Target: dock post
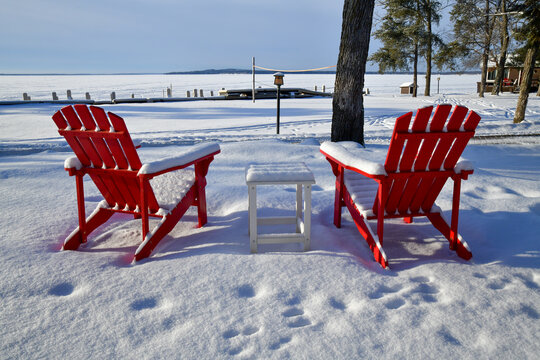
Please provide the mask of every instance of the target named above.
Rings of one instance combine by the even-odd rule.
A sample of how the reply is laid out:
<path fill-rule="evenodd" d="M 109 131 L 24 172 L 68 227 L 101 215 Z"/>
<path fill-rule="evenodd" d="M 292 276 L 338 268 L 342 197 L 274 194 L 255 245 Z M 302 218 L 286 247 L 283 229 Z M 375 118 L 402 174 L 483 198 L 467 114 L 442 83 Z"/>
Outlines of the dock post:
<path fill-rule="evenodd" d="M 52 92 L 52 97 L 53 101 L 55 101 L 59 100 L 56 92 Z"/>
<path fill-rule="evenodd" d="M 199 90 L 195 89 L 193 91 L 194 96 L 193 94 L 193 97 L 198 97 L 198 91 Z"/>
<path fill-rule="evenodd" d="M 324 84 L 322 87 L 322 92 L 325 92 L 326 88 Z"/>
<path fill-rule="evenodd" d="M 317 85 L 314 86 L 314 91 L 317 91 Z"/>
<path fill-rule="evenodd" d="M 171 88 L 167 88 L 167 97 L 170 98 L 172 97 L 172 92 Z"/>
<path fill-rule="evenodd" d="M 254 104 L 255 102 L 255 57 L 252 57 L 252 100 Z"/>
<path fill-rule="evenodd" d="M 86 100 L 91 100 L 91 97 L 89 92 L 86 92 L 85 95 Z"/>
<path fill-rule="evenodd" d="M 116 95 L 114 91 L 113 92 L 112 91 L 110 95 L 111 101 L 114 101 L 116 99 Z"/>
<path fill-rule="evenodd" d="M 31 99 L 31 98 L 27 93 L 23 93 L 23 100 L 26 101 L 30 101 Z"/>
<path fill-rule="evenodd" d="M 204 97 L 203 90 L 204 89 L 200 89 L 199 91 L 199 95 L 200 97 Z"/>
<path fill-rule="evenodd" d="M 212 89 L 210 92 L 210 96 L 213 97 L 214 96 L 214 92 Z"/>
<path fill-rule="evenodd" d="M 71 90 L 67 90 L 67 99 L 69 100 L 73 100 L 72 97 L 72 95 Z"/>

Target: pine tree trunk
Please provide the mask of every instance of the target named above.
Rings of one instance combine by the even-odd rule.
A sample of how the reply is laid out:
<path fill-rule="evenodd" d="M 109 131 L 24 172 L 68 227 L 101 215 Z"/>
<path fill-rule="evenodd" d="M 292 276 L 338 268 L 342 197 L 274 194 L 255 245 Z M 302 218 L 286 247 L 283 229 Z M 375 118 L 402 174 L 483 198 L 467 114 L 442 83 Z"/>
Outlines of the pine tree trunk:
<path fill-rule="evenodd" d="M 522 80 L 520 86 L 520 92 L 514 118 L 514 123 L 519 123 L 523 121 L 525 117 L 525 113 L 528 100 L 529 93 L 532 81 L 533 74 L 535 62 L 537 55 L 539 51 L 539 43 L 537 43 L 532 46 L 528 48 L 525 60 Z"/>
<path fill-rule="evenodd" d="M 489 13 L 490 9 L 489 5 L 489 0 L 486 0 L 485 5 L 484 40 L 482 58 L 481 82 L 480 86 L 479 97 L 484 97 L 485 87 L 486 89 L 487 71 L 488 61 L 490 44 L 491 40 L 491 36 L 489 36 L 490 32 L 489 19 Z"/>
<path fill-rule="evenodd" d="M 484 94 L 486 86 L 487 70 L 488 60 L 488 56 L 485 49 L 484 48 L 484 52 L 482 56 L 482 61 L 481 78 L 481 82 L 479 92 L 479 97 L 484 97 Z"/>
<path fill-rule="evenodd" d="M 504 13 L 506 13 L 506 0 L 501 0 L 500 11 L 503 15 L 502 14 L 501 35 L 501 46 L 498 63 L 497 62 L 496 76 L 493 87 L 492 91 L 492 95 L 499 95 L 499 92 L 502 91 L 505 64 L 509 42 L 508 21 L 508 16 Z"/>
<path fill-rule="evenodd" d="M 417 97 L 417 84 L 418 66 L 419 48 L 418 43 L 415 43 L 414 51 L 413 74 L 413 97 Z"/>
<path fill-rule="evenodd" d="M 427 38 L 426 61 L 426 80 L 424 96 L 430 96 L 430 92 L 432 60 L 432 25 L 431 2 L 432 1 L 428 0 L 426 8 L 427 14 L 427 32 L 428 40 Z"/>
<path fill-rule="evenodd" d="M 374 5 L 374 0 L 345 0 L 344 5 L 340 50 L 336 70 L 335 91 L 333 97 L 333 109 L 331 141 L 354 141 L 364 144 L 364 116 L 363 97 L 364 77 L 368 53 Z"/>

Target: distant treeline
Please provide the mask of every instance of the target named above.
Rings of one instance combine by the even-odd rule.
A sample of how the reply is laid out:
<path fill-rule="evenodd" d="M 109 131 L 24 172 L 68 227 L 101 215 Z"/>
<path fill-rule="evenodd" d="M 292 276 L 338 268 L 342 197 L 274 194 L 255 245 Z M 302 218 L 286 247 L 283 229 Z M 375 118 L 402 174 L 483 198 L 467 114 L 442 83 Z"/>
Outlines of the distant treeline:
<path fill-rule="evenodd" d="M 253 70 L 249 69 L 209 69 L 205 70 L 185 71 L 179 71 L 164 73 L 167 75 L 178 75 L 201 74 L 251 74 Z M 321 71 L 299 72 L 288 72 L 286 73 L 299 74 L 335 74 L 335 70 L 333 71 Z M 450 75 L 453 74 L 479 74 L 481 71 L 465 71 L 461 72 L 451 71 L 437 73 L 440 74 Z M 276 71 L 261 70 L 256 70 L 256 73 L 261 74 L 272 74 Z M 413 72 L 401 72 L 398 71 L 394 72 L 385 72 L 385 74 L 413 74 Z M 373 71 L 369 72 L 369 71 L 365 74 L 379 74 L 379 72 Z M 420 72 L 420 74 L 426 74 L 421 72 Z"/>
<path fill-rule="evenodd" d="M 205 70 L 185 71 L 179 71 L 163 73 L 77 73 L 73 74 L 67 73 L 45 73 L 23 74 L 18 73 L 12 74 L 4 73 L 0 73 L 0 76 L 76 76 L 99 75 L 158 75 L 162 74 L 169 75 L 182 75 L 205 74 L 251 74 L 253 70 L 241 69 L 209 69 Z M 448 75 L 471 74 L 480 74 L 480 71 L 464 71 L 460 72 L 452 71 L 447 71 L 443 72 L 437 72 L 436 74 Z M 294 74 L 335 74 L 335 71 L 312 71 L 310 72 L 287 72 Z M 383 74 L 399 74 L 412 75 L 414 72 L 401 72 L 397 71 L 395 72 L 386 72 Z M 256 70 L 256 74 L 272 74 L 276 71 Z M 369 71 L 365 74 L 380 74 L 379 72 L 373 71 Z M 425 72 L 419 72 L 419 74 L 425 74 Z"/>

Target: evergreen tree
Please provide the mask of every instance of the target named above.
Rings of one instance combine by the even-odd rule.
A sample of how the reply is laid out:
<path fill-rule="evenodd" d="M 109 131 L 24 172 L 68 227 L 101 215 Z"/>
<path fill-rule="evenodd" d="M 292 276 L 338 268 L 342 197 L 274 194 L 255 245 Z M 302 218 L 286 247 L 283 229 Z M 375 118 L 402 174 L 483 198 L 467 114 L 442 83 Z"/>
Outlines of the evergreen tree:
<path fill-rule="evenodd" d="M 383 19 L 381 27 L 372 34 L 383 42 L 383 46 L 369 58 L 372 61 L 378 63 L 380 73 L 384 73 L 388 70 L 394 71 L 399 70 L 409 70 L 411 62 L 413 66 L 413 97 L 417 97 L 417 74 L 419 53 L 422 28 L 419 19 L 414 10 L 409 7 L 411 4 L 409 0 L 407 5 L 404 0 L 387 0 L 385 4 L 386 13 Z"/>
<path fill-rule="evenodd" d="M 469 65 L 475 64 L 481 61 L 482 69 L 481 82 L 479 96 L 483 98 L 487 76 L 487 69 L 493 38 L 493 30 L 495 22 L 495 18 L 491 12 L 494 9 L 498 8 L 498 4 L 493 5 L 492 0 L 457 0 L 451 12 L 451 16 L 454 21 L 454 39 L 450 46 L 454 51 L 454 56 L 471 61 L 471 62 L 464 61 Z"/>
<path fill-rule="evenodd" d="M 409 70 L 412 63 L 414 78 L 413 84 L 414 88 L 413 96 L 416 96 L 417 73 L 418 61 L 420 54 L 426 59 L 426 85 L 424 95 L 429 96 L 430 92 L 433 52 L 436 48 L 442 48 L 443 43 L 440 37 L 433 32 L 433 24 L 438 24 L 440 19 L 441 3 L 436 0 L 385 0 L 384 7 L 386 12 L 381 26 L 373 35 L 383 41 L 383 46 L 371 56 L 371 60 L 379 64 L 379 71 L 384 73 L 387 69 L 396 70 Z"/>
<path fill-rule="evenodd" d="M 496 77 L 494 82 L 492 91 L 492 95 L 498 95 L 502 88 L 502 85 L 508 49 L 510 41 L 509 30 L 508 31 L 509 23 L 508 15 L 507 11 L 506 0 L 501 0 L 498 11 L 499 11 L 497 24 L 500 36 L 500 40 L 501 44 L 499 55 L 497 61 Z"/>
<path fill-rule="evenodd" d="M 514 123 L 518 123 L 523 121 L 525 117 L 525 113 L 532 81 L 532 76 L 538 54 L 540 51 L 540 8 L 537 0 L 524 0 L 514 7 L 515 11 L 519 12 L 521 21 L 521 25 L 516 33 L 517 40 L 525 42 L 524 48 L 526 51 L 526 55 L 524 63 L 523 75 L 520 87 L 520 92 L 514 118 Z"/>

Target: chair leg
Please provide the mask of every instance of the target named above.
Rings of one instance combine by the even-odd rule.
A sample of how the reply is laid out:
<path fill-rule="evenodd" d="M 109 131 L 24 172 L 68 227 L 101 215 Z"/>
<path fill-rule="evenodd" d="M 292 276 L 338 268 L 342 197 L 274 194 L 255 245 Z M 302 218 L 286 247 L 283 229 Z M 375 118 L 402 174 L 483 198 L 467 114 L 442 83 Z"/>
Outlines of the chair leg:
<path fill-rule="evenodd" d="M 197 189 L 196 203 L 198 211 L 198 227 L 204 226 L 207 222 L 207 210 L 205 190 L 206 184 L 206 175 L 207 175 L 210 163 L 214 159 L 212 158 L 195 164 L 195 175 L 196 179 Z"/>
<path fill-rule="evenodd" d="M 137 261 L 149 256 L 157 245 L 174 227 L 193 203 L 195 201 L 197 190 L 196 184 L 194 184 L 179 203 L 166 215 L 162 219 L 153 231 L 148 233 L 138 248 L 135 253 L 134 260 Z"/>
<path fill-rule="evenodd" d="M 343 167 L 339 166 L 335 171 L 336 175 L 335 192 L 334 215 L 334 224 L 337 228 L 341 228 L 341 216 L 343 200 L 344 177 L 344 171 Z"/>
<path fill-rule="evenodd" d="M 207 223 L 207 208 L 205 190 L 205 179 L 204 178 L 196 180 L 197 193 L 196 198 L 196 202 L 198 214 L 198 226 L 199 228 L 203 226 Z"/>
<path fill-rule="evenodd" d="M 450 242 L 452 242 L 452 233 L 450 225 L 448 223 L 440 213 L 431 213 L 426 215 L 435 228 L 440 231 L 443 236 Z M 455 249 L 453 249 L 457 254 L 460 257 L 466 260 L 472 259 L 472 254 L 467 244 L 456 231 L 455 234 Z"/>
<path fill-rule="evenodd" d="M 450 236 L 450 250 L 456 250 L 457 244 L 457 239 L 458 231 L 457 233 L 458 226 L 459 204 L 460 200 L 461 178 L 459 177 L 453 177 L 454 182 L 453 197 L 453 204 L 451 217 Z"/>
<path fill-rule="evenodd" d="M 86 241 L 86 236 L 90 234 L 94 230 L 102 224 L 106 222 L 115 212 L 105 208 L 98 207 L 84 222 L 84 235 L 80 226 L 71 233 L 64 241 L 63 250 L 77 250 L 80 244 Z"/>
<path fill-rule="evenodd" d="M 375 260 L 384 268 L 388 268 L 388 260 L 377 235 L 374 234 L 369 224 L 366 219 L 362 216 L 356 207 L 347 190 L 344 186 L 343 191 L 343 195 L 344 201 L 354 221 L 357 228 L 368 244 L 369 247 L 373 253 Z M 382 222 L 379 226 L 383 226 L 383 219 Z"/>

